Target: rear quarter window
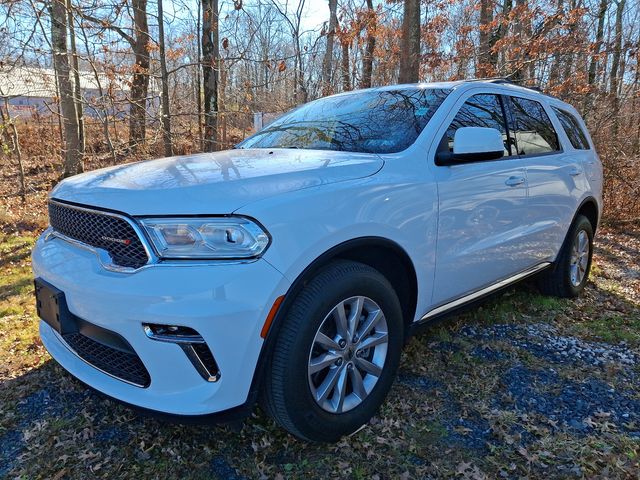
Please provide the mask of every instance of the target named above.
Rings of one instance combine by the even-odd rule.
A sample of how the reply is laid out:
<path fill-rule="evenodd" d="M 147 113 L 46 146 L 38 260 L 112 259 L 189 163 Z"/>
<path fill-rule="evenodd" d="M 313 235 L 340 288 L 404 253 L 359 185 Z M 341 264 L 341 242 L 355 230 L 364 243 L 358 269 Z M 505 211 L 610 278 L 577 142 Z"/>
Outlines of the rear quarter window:
<path fill-rule="evenodd" d="M 516 140 L 518 155 L 540 155 L 560 151 L 560 146 L 557 134 L 550 119 L 541 103 L 536 101 L 518 97 L 510 97 L 512 110 L 514 118 L 514 132 Z"/>
<path fill-rule="evenodd" d="M 575 149 L 584 150 L 589 150 L 590 146 L 586 136 L 577 119 L 570 113 L 556 107 L 552 107 L 562 126 L 569 139 L 571 144 Z"/>

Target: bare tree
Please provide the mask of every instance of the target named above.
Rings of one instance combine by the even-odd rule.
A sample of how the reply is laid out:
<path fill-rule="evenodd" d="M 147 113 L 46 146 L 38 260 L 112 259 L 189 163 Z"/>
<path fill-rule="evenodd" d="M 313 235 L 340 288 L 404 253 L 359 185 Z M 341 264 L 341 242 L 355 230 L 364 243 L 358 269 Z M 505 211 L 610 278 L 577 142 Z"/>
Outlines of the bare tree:
<path fill-rule="evenodd" d="M 480 0 L 480 20 L 479 47 L 478 60 L 476 70 L 476 77 L 482 78 L 490 76 L 494 74 L 497 59 L 493 49 L 494 44 L 492 32 L 493 14 L 493 2 L 489 0 Z"/>
<path fill-rule="evenodd" d="M 24 165 L 20 144 L 19 135 L 14 120 L 10 117 L 8 99 L 3 93 L 0 88 L 0 96 L 4 97 L 4 106 L 7 113 L 5 114 L 0 104 L 0 149 L 4 154 L 9 155 L 13 152 L 16 156 L 20 183 L 20 193 L 23 203 L 26 201 L 26 189 Z M 12 142 L 10 147 L 8 139 Z M 3 137 L 7 137 L 5 140 Z"/>
<path fill-rule="evenodd" d="M 303 103 L 307 101 L 308 95 L 305 79 L 300 39 L 301 33 L 301 25 L 305 4 L 305 0 L 298 0 L 298 4 L 292 18 L 290 18 L 287 10 L 288 4 L 283 9 L 277 0 L 272 0 L 273 4 L 289 26 L 294 48 L 294 73 L 295 99 L 296 103 Z"/>
<path fill-rule="evenodd" d="M 617 4 L 615 22 L 615 29 L 613 51 L 610 74 L 610 93 L 617 97 L 620 60 L 621 58 L 623 34 L 622 19 L 626 3 L 626 0 L 618 0 Z"/>
<path fill-rule="evenodd" d="M 326 49 L 323 61 L 322 72 L 322 95 L 328 95 L 331 91 L 331 71 L 333 56 L 334 42 L 337 24 L 337 0 L 328 0 L 329 5 L 330 15 L 328 27 L 326 34 Z"/>
<path fill-rule="evenodd" d="M 76 42 L 76 37 L 74 23 L 74 18 L 71 0 L 67 0 L 66 8 L 67 8 L 69 34 L 70 38 L 71 58 L 71 62 L 74 82 L 74 95 L 79 127 L 80 142 L 82 146 L 82 150 L 85 151 L 85 136 L 84 117 L 82 99 L 78 56 Z"/>
<path fill-rule="evenodd" d="M 624 72 L 619 71 L 621 63 L 620 61 L 622 52 L 623 29 L 622 22 L 623 15 L 626 3 L 626 0 L 618 0 L 617 5 L 615 21 L 615 31 L 613 51 L 611 67 L 610 82 L 610 93 L 613 104 L 613 110 L 616 114 L 614 118 L 613 131 L 614 135 L 616 135 L 618 131 L 618 117 L 617 113 L 619 109 L 619 97 L 618 86 L 619 78 L 623 78 Z"/>
<path fill-rule="evenodd" d="M 362 73 L 361 88 L 367 88 L 371 87 L 372 83 L 373 61 L 376 43 L 375 34 L 375 28 L 377 23 L 376 12 L 374 9 L 372 0 L 366 0 L 367 8 L 367 21 L 366 25 L 367 30 L 366 45 L 365 52 L 362 61 L 363 66 L 362 69 Z"/>
<path fill-rule="evenodd" d="M 129 146 L 134 151 L 145 143 L 146 132 L 147 99 L 148 95 L 150 59 L 149 48 L 150 38 L 147 14 L 147 0 L 131 0 L 131 5 L 133 12 L 133 36 L 116 24 L 116 21 L 109 18 L 98 18 L 82 10 L 79 14 L 85 19 L 97 25 L 101 28 L 116 32 L 120 37 L 130 45 L 134 58 L 134 62 L 130 92 L 129 133 Z"/>
<path fill-rule="evenodd" d="M 205 128 L 204 133 L 204 151 L 213 151 L 217 149 L 218 145 L 218 115 L 219 111 L 218 98 L 219 50 L 219 21 L 218 0 L 202 0 L 203 13 L 202 18 L 202 40 L 204 105 Z"/>
<path fill-rule="evenodd" d="M 149 42 L 149 32 L 147 14 L 147 0 L 131 0 L 134 20 L 134 38 L 128 37 L 135 59 L 133 75 L 130 92 L 129 145 L 135 150 L 140 145 L 145 143 L 146 135 L 146 111 L 149 83 L 149 74 L 150 60 L 148 48 Z"/>
<path fill-rule="evenodd" d="M 400 62 L 399 83 L 416 83 L 419 79 L 420 53 L 420 0 L 404 0 L 404 13 L 402 27 L 402 36 L 400 58 Z"/>
<path fill-rule="evenodd" d="M 344 35 L 341 39 L 342 56 L 341 57 L 342 66 L 341 69 L 342 83 L 342 87 L 343 91 L 347 91 L 351 90 L 350 71 L 350 60 L 349 56 L 350 42 L 348 35 Z"/>
<path fill-rule="evenodd" d="M 588 85 L 593 86 L 596 80 L 597 67 L 598 63 L 598 58 L 604 37 L 604 29 L 606 13 L 608 9 L 609 0 L 600 0 L 597 16 L 598 19 L 594 45 L 588 72 Z"/>
<path fill-rule="evenodd" d="M 161 116 L 162 132 L 164 151 L 165 156 L 171 156 L 173 152 L 171 133 L 171 118 L 169 98 L 169 84 L 166 60 L 165 38 L 164 29 L 163 0 L 158 0 L 158 37 L 161 77 L 161 102 L 162 112 Z"/>
<path fill-rule="evenodd" d="M 67 45 L 67 10 L 65 0 L 52 0 L 49 6 L 51 21 L 51 40 L 54 66 L 56 73 L 56 80 L 60 98 L 60 104 L 64 122 L 65 155 L 63 176 L 67 177 L 83 172 L 83 158 L 84 152 L 81 140 L 80 127 L 78 116 L 77 104 L 72 83 L 70 77 L 70 69 Z"/>
<path fill-rule="evenodd" d="M 203 141 L 202 104 L 202 81 L 201 77 L 202 71 L 202 55 L 201 51 L 202 47 L 202 42 L 200 38 L 197 38 L 196 45 L 197 43 L 197 54 L 196 77 L 195 93 L 196 98 L 198 137 L 198 144 L 200 149 L 204 149 Z M 201 29 L 201 20 L 202 4 L 201 0 L 197 0 L 196 38 L 200 35 Z"/>

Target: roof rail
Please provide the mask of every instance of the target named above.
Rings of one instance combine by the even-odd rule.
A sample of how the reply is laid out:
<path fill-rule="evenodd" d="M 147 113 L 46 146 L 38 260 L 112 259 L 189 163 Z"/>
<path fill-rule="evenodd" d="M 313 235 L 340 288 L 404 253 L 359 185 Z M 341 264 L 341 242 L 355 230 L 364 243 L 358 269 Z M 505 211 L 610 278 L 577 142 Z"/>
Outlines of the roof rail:
<path fill-rule="evenodd" d="M 532 90 L 541 93 L 545 93 L 540 87 L 536 86 L 532 86 L 522 85 L 519 81 L 515 81 L 511 79 L 507 78 L 492 78 L 485 80 L 491 83 L 502 84 L 509 84 Z"/>

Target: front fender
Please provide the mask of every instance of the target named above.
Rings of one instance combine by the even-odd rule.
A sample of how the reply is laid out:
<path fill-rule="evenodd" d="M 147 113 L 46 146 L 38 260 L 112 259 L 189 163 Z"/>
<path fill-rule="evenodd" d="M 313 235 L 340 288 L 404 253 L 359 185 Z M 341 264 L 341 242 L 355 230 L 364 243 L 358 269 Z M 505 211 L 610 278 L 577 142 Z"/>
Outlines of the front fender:
<path fill-rule="evenodd" d="M 272 244 L 263 257 L 292 282 L 316 259 L 332 248 L 353 239 L 365 237 L 376 237 L 390 240 L 407 252 L 417 273 L 418 293 L 417 306 L 419 312 L 430 302 L 435 263 L 437 196 L 435 184 L 408 182 L 388 182 L 378 176 L 293 192 L 249 205 L 239 209 L 236 213 L 252 216 L 262 223 L 272 236 Z"/>

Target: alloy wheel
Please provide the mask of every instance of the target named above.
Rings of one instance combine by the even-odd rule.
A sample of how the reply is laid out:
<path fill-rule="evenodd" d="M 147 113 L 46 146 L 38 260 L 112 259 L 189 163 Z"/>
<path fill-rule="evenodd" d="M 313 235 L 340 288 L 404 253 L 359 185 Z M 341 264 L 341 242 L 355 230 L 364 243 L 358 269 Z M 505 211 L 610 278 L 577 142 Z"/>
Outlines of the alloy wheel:
<path fill-rule="evenodd" d="M 315 401 L 325 411 L 336 414 L 346 412 L 360 405 L 372 391 L 382 374 L 388 350 L 388 331 L 387 322 L 383 312 L 376 302 L 366 296 L 355 296 L 344 300 L 334 306 L 318 328 L 312 344 L 308 362 L 308 378 L 310 390 Z"/>
<path fill-rule="evenodd" d="M 583 281 L 586 274 L 589 260 L 590 247 L 588 233 L 584 230 L 580 230 L 577 235 L 572 246 L 570 262 L 570 279 L 573 286 L 578 287 Z"/>

